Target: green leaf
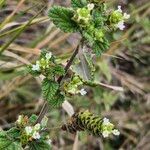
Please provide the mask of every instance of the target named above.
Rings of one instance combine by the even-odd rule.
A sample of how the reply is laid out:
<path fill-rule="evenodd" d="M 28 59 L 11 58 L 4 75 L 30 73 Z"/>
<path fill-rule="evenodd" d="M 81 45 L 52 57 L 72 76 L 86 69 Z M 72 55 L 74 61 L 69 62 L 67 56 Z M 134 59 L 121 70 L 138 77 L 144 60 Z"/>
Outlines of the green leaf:
<path fill-rule="evenodd" d="M 16 138 L 20 137 L 20 130 L 15 127 L 12 128 L 7 131 L 7 135 L 11 138 L 13 139 Z"/>
<path fill-rule="evenodd" d="M 23 150 L 22 146 L 20 145 L 22 144 L 17 141 L 14 141 L 14 139 L 12 139 L 8 136 L 6 132 L 2 131 L 0 133 L 0 150 Z"/>
<path fill-rule="evenodd" d="M 92 35 L 89 35 L 91 34 L 87 32 L 83 32 L 82 34 L 84 38 L 87 43 L 87 45 L 88 45 L 92 48 L 93 52 L 97 55 L 95 56 L 99 56 L 105 51 L 109 48 L 109 43 L 107 39 L 105 38 L 103 38 L 103 42 L 98 41 L 94 39 Z"/>
<path fill-rule="evenodd" d="M 49 80 L 50 79 L 45 78 L 42 83 L 42 92 L 44 99 L 48 101 L 49 103 L 50 101 L 53 106 L 52 98 L 53 99 L 56 94 L 56 93 L 59 88 L 59 84 L 57 82 Z"/>
<path fill-rule="evenodd" d="M 72 18 L 74 15 L 74 11 L 70 9 L 58 6 L 53 6 L 49 11 L 49 16 L 55 25 L 59 28 L 65 32 L 76 32 L 78 30 L 78 26 L 77 25 L 72 19 Z"/>
<path fill-rule="evenodd" d="M 36 121 L 38 117 L 36 116 L 38 115 L 32 114 L 30 118 L 29 117 L 29 122 L 32 124 L 34 124 Z"/>
<path fill-rule="evenodd" d="M 37 141 L 35 142 L 31 142 L 29 145 L 29 149 L 27 150 L 52 150 L 51 145 L 50 145 L 44 141 Z"/>
<path fill-rule="evenodd" d="M 71 0 L 72 7 L 75 8 L 82 8 L 86 6 L 87 6 L 87 1 L 85 0 Z"/>
<path fill-rule="evenodd" d="M 95 41 L 92 47 L 93 51 L 96 55 L 97 56 L 101 56 L 101 54 L 109 48 L 109 44 L 107 40 L 105 38 L 103 43 L 98 41 Z"/>
<path fill-rule="evenodd" d="M 53 107 L 57 107 L 61 106 L 61 105 L 64 101 L 65 98 L 64 95 L 62 95 L 58 90 L 58 92 L 49 102 L 49 104 Z"/>
<path fill-rule="evenodd" d="M 53 70 L 55 75 L 64 75 L 65 73 L 65 72 L 64 68 L 60 65 L 55 65 L 57 66 L 54 66 Z"/>

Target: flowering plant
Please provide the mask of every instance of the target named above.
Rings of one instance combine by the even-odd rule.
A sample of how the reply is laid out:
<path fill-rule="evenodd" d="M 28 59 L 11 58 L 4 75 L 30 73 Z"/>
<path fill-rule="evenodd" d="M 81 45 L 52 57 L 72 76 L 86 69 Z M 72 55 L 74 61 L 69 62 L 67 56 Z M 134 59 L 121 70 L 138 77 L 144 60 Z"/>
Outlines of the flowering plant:
<path fill-rule="evenodd" d="M 7 131 L 0 131 L 0 149 L 10 149 L 20 150 L 24 148 L 27 149 L 38 150 L 42 149 L 47 150 L 51 150 L 51 141 L 48 135 L 47 124 L 47 119 L 45 115 L 50 106 L 52 108 L 60 107 L 64 102 L 66 97 L 71 97 L 72 95 L 79 94 L 83 96 L 89 93 L 84 86 L 88 86 L 97 85 L 94 81 L 94 76 L 95 68 L 92 56 L 94 55 L 99 56 L 110 47 L 110 41 L 108 36 L 118 29 L 123 30 L 125 27 L 125 21 L 131 16 L 126 13 L 122 12 L 121 6 L 118 6 L 118 9 L 110 12 L 103 0 L 72 0 L 72 7 L 68 8 L 57 6 L 53 6 L 49 11 L 49 16 L 51 20 L 60 29 L 65 32 L 78 32 L 81 36 L 81 40 L 79 44 L 64 68 L 62 64 L 58 64 L 58 59 L 52 53 L 45 50 L 42 51 L 38 60 L 34 64 L 27 66 L 27 69 L 30 74 L 34 76 L 42 76 L 43 79 L 42 84 L 42 94 L 45 102 L 39 116 L 33 115 L 29 118 L 27 116 L 19 115 L 18 119 L 14 127 Z M 80 111 L 73 114 L 68 122 L 60 127 L 64 130 L 74 133 L 77 131 L 81 131 L 86 130 L 95 136 L 102 136 L 105 138 L 111 134 L 115 135 L 119 135 L 119 132 L 109 120 L 109 119 L 97 116 L 96 116 L 88 111 Z M 75 68 L 82 63 L 76 56 L 81 50 L 84 57 L 88 67 L 90 74 L 85 77 L 85 76 L 78 73 Z M 67 71 L 71 68 L 71 77 L 66 77 Z M 74 59 L 75 60 L 79 63 L 75 63 Z M 67 79 L 64 81 L 63 79 Z M 70 65 L 75 64 L 72 66 Z"/>

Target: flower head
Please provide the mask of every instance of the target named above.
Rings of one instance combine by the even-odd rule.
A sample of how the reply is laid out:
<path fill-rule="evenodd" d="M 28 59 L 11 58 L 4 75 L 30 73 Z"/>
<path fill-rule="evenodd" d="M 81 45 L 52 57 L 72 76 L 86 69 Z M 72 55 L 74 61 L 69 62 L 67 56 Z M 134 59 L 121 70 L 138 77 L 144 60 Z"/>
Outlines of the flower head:
<path fill-rule="evenodd" d="M 122 10 L 120 5 L 119 4 L 117 11 L 122 13 Z"/>
<path fill-rule="evenodd" d="M 38 123 L 34 126 L 34 130 L 36 130 L 36 131 L 40 129 L 40 124 Z"/>
<path fill-rule="evenodd" d="M 51 145 L 52 142 L 51 139 L 49 139 L 45 142 L 47 142 L 47 144 Z"/>
<path fill-rule="evenodd" d="M 88 92 L 84 90 L 86 89 L 82 89 L 79 91 L 82 96 L 86 95 L 87 93 Z"/>
<path fill-rule="evenodd" d="M 50 51 L 48 54 L 47 52 L 45 56 L 46 58 L 48 60 L 52 57 L 52 53 Z"/>
<path fill-rule="evenodd" d="M 90 13 L 91 9 L 90 11 L 91 8 L 90 9 L 86 8 L 78 8 L 76 11 L 76 12 L 72 19 L 76 22 L 81 26 L 84 27 L 88 25 L 91 19 L 91 14 Z M 90 8 L 91 6 L 92 6 L 91 4 Z"/>
<path fill-rule="evenodd" d="M 89 11 L 93 10 L 94 6 L 94 5 L 95 4 L 91 3 L 87 5 L 88 10 L 91 10 Z"/>
<path fill-rule="evenodd" d="M 41 137 L 39 133 L 35 131 L 32 136 L 34 139 L 40 139 L 40 137 Z"/>
<path fill-rule="evenodd" d="M 38 63 L 34 64 L 36 65 L 32 65 L 32 70 L 35 71 L 39 71 L 40 69 L 40 67 Z"/>
<path fill-rule="evenodd" d="M 125 18 L 123 19 L 129 19 L 130 18 L 130 14 L 124 13 L 123 17 Z"/>
<path fill-rule="evenodd" d="M 103 118 L 103 124 L 106 125 L 110 124 L 110 123 L 109 119 L 105 118 Z"/>
<path fill-rule="evenodd" d="M 112 130 L 112 132 L 113 134 L 118 136 L 119 134 L 120 136 L 120 132 L 116 129 Z"/>
<path fill-rule="evenodd" d="M 130 18 L 130 15 L 126 13 L 123 13 L 122 8 L 121 10 L 121 6 L 118 6 L 118 9 L 112 12 L 109 19 L 110 22 L 113 27 L 118 28 L 121 30 L 124 30 L 125 26 L 124 24 L 125 20 Z"/>
<path fill-rule="evenodd" d="M 33 130 L 31 126 L 26 126 L 25 129 L 26 134 L 29 135 L 31 134 Z"/>
<path fill-rule="evenodd" d="M 109 132 L 106 130 L 102 132 L 103 137 L 105 138 L 109 136 L 110 132 Z"/>
<path fill-rule="evenodd" d="M 115 26 L 121 30 L 124 30 L 125 27 L 123 19 L 122 21 L 118 22 Z"/>
<path fill-rule="evenodd" d="M 19 115 L 17 121 L 15 121 L 19 124 L 21 124 L 23 117 L 22 115 Z"/>

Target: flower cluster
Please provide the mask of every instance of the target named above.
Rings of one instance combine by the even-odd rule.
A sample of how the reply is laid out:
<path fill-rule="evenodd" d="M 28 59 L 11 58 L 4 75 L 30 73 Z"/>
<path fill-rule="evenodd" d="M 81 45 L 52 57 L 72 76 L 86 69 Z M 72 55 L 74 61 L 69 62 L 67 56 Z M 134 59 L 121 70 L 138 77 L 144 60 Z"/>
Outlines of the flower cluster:
<path fill-rule="evenodd" d="M 88 4 L 87 7 L 82 8 L 78 8 L 75 13 L 72 19 L 76 22 L 82 27 L 85 27 L 90 24 L 88 23 L 90 22 L 92 18 L 91 14 L 91 10 L 93 10 L 94 6 L 94 4 L 90 3 L 92 4 Z"/>
<path fill-rule="evenodd" d="M 26 135 L 30 137 L 30 140 L 32 140 L 32 138 L 35 139 L 40 139 L 41 137 L 39 133 L 41 127 L 39 123 L 34 126 L 27 126 L 25 127 L 25 131 Z"/>
<path fill-rule="evenodd" d="M 38 76 L 42 74 L 44 76 L 49 79 L 53 79 L 52 80 L 56 77 L 55 76 L 59 75 L 63 75 L 65 71 L 64 72 L 64 68 L 60 65 L 56 63 L 56 57 L 53 56 L 51 52 L 47 52 L 46 50 L 42 50 L 42 51 L 39 58 L 35 63 L 36 64 L 30 65 L 27 67 L 29 73 L 34 76 Z"/>
<path fill-rule="evenodd" d="M 109 119 L 105 118 L 103 118 L 102 127 L 101 131 L 102 129 L 102 134 L 104 138 L 108 137 L 112 132 L 114 135 L 118 135 L 121 133 L 116 129 L 114 129 L 114 125 L 111 123 L 110 123 Z"/>
<path fill-rule="evenodd" d="M 50 52 L 45 54 L 45 58 L 42 58 L 38 61 L 36 61 L 36 64 L 32 65 L 32 70 L 34 71 L 38 71 L 38 72 L 42 69 L 48 68 L 49 66 L 49 62 L 52 57 L 52 53 Z"/>
<path fill-rule="evenodd" d="M 72 95 L 77 94 L 79 93 L 83 96 L 87 94 L 86 90 L 82 88 L 80 90 L 80 88 L 83 84 L 83 82 L 79 76 L 78 75 L 74 75 L 71 80 L 70 82 L 66 82 L 64 85 L 64 89 L 66 92 L 67 93 L 74 94 Z"/>
<path fill-rule="evenodd" d="M 40 123 L 38 123 L 34 125 L 32 124 L 35 123 L 36 117 L 34 115 L 29 118 L 27 116 L 19 115 L 17 120 L 16 123 L 17 128 L 19 129 L 21 134 L 20 137 L 20 138 L 22 145 L 25 145 L 35 140 L 39 140 L 39 141 L 44 139 L 48 144 L 49 142 L 49 145 L 51 145 L 51 141 L 48 134 L 46 132 L 45 134 L 45 130 L 47 125 L 48 118 L 46 117 L 43 118 L 40 125 Z"/>
<path fill-rule="evenodd" d="M 74 114 L 68 121 L 68 122 L 62 125 L 62 130 L 67 131 L 71 132 L 69 133 L 74 133 L 78 131 L 87 131 L 91 134 L 98 137 L 102 135 L 105 138 L 109 136 L 111 134 L 113 134 L 117 136 L 121 133 L 116 129 L 115 129 L 113 124 L 111 123 L 110 123 L 109 119 L 105 118 L 101 118 L 101 117 L 95 115 L 87 110 L 85 111 L 81 111 L 77 113 Z"/>
<path fill-rule="evenodd" d="M 110 18 L 109 19 L 110 23 L 113 27 L 118 28 L 121 30 L 124 30 L 125 26 L 124 24 L 125 20 L 129 19 L 130 17 L 130 15 L 126 13 L 123 13 L 122 8 L 121 10 L 121 6 L 118 6 L 118 9 L 114 11 L 110 14 Z"/>

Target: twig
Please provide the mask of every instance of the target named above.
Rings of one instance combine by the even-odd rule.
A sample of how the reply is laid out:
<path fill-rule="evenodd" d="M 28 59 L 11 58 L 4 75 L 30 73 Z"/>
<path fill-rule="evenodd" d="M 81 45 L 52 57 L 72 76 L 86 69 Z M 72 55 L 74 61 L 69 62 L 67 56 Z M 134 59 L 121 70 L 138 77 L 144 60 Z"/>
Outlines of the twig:
<path fill-rule="evenodd" d="M 74 59 L 78 53 L 80 45 L 81 44 L 79 44 L 72 55 L 70 59 L 66 65 L 64 69 L 65 69 L 65 75 L 64 76 L 60 76 L 57 81 L 59 84 L 60 84 L 63 79 L 66 75 L 66 74 L 68 71 L 73 62 Z M 43 106 L 41 110 L 37 120 L 36 123 L 40 123 L 42 119 L 47 112 L 49 108 L 49 106 L 47 102 L 44 102 Z"/>

